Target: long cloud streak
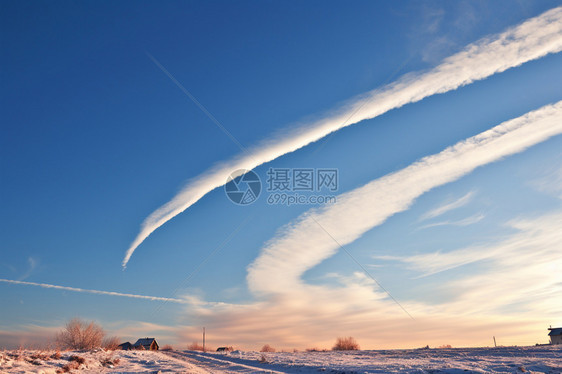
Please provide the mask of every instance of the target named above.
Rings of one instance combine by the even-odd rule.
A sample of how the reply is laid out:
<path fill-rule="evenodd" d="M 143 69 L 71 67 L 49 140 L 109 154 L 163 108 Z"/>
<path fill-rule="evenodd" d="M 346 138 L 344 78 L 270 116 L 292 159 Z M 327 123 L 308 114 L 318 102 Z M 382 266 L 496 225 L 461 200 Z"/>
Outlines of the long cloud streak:
<path fill-rule="evenodd" d="M 372 228 L 382 223 L 389 217 L 410 207 L 417 197 L 436 187 L 456 180 L 477 168 L 505 157 L 522 151 L 551 137 L 562 133 L 562 100 L 555 104 L 546 106 L 517 118 L 505 122 L 493 128 L 458 143 L 437 154 L 425 157 L 405 168 L 377 179 L 361 187 L 338 196 L 336 204 L 308 211 L 269 242 L 260 255 L 249 268 L 248 283 L 251 290 L 258 294 L 281 294 L 302 285 L 301 277 L 303 273 L 335 253 L 339 247 L 334 238 L 343 245 L 351 243 Z"/>
<path fill-rule="evenodd" d="M 147 300 L 154 301 L 161 301 L 179 303 L 184 304 L 187 302 L 181 299 L 160 297 L 142 295 L 122 293 L 116 292 L 85 289 L 63 286 L 54 285 L 50 284 L 20 281 L 5 279 L 0 279 L 0 282 L 22 285 L 39 286 L 37 287 L 56 289 L 76 292 L 96 294 L 103 295 L 116 296 Z"/>
<path fill-rule="evenodd" d="M 153 232 L 168 221 L 188 208 L 209 192 L 225 184 L 229 174 L 238 169 L 251 169 L 312 143 L 339 129 L 380 115 L 388 111 L 439 93 L 444 93 L 522 64 L 562 50 L 562 7 L 557 7 L 504 32 L 481 40 L 468 46 L 462 51 L 444 60 L 442 64 L 425 73 L 406 75 L 395 82 L 382 88 L 374 90 L 351 100 L 340 109 L 315 122 L 304 125 L 278 138 L 264 142 L 232 160 L 220 164 L 192 180 L 170 201 L 156 210 L 144 220 L 139 233 L 126 252 L 122 265 L 126 266 L 136 248 Z"/>

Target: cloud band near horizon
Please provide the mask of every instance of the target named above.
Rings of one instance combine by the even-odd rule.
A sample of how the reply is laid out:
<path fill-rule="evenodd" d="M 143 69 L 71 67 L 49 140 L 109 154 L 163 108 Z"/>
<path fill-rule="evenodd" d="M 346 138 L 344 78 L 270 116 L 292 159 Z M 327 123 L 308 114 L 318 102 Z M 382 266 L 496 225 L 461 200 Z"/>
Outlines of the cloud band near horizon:
<path fill-rule="evenodd" d="M 3 279 L 0 278 L 0 282 L 12 284 L 33 286 L 69 291 L 102 295 L 125 297 L 139 299 L 154 301 L 158 301 L 171 302 L 183 304 L 188 303 L 184 300 L 175 298 L 170 298 L 151 296 L 134 294 L 122 293 L 110 291 L 93 290 L 89 289 L 85 289 L 41 283 Z"/>
<path fill-rule="evenodd" d="M 243 154 L 229 161 L 221 163 L 193 179 L 171 200 L 156 210 L 143 221 L 140 231 L 126 252 L 121 265 L 125 268 L 136 248 L 153 232 L 172 218 L 184 211 L 211 191 L 225 184 L 232 171 L 242 169 L 251 170 L 260 165 L 297 150 L 340 129 L 365 120 L 374 118 L 388 111 L 433 95 L 447 92 L 528 62 L 562 50 L 562 7 L 557 7 L 507 30 L 502 33 L 487 37 L 467 46 L 464 50 L 447 58 L 438 66 L 424 73 L 408 74 L 393 83 L 352 99 L 338 109 L 312 123 L 306 123 L 278 137 L 264 141 Z"/>

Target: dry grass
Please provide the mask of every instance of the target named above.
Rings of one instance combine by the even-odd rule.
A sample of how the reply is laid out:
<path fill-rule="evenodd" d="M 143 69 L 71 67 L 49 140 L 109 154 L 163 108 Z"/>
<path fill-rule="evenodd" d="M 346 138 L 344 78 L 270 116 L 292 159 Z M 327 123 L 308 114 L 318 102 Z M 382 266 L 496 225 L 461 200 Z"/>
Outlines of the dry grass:
<path fill-rule="evenodd" d="M 335 344 L 332 349 L 332 350 L 336 351 L 349 350 L 359 350 L 360 348 L 356 340 L 352 337 L 338 337 Z"/>
<path fill-rule="evenodd" d="M 327 349 L 323 349 L 315 347 L 311 348 L 308 348 L 304 350 L 307 352 L 325 352 L 329 351 Z"/>
<path fill-rule="evenodd" d="M 57 370 L 57 373 L 66 373 L 72 371 L 70 370 L 75 370 L 79 368 L 80 366 L 81 365 L 76 362 L 74 361 L 75 362 L 71 362 L 65 365 L 61 368 Z"/>
<path fill-rule="evenodd" d="M 170 345 L 165 345 L 160 349 L 163 351 L 172 351 L 174 350 L 172 346 Z"/>
<path fill-rule="evenodd" d="M 72 362 L 76 362 L 81 365 L 81 364 L 85 363 L 85 358 L 75 355 L 73 355 L 68 358 L 68 361 Z"/>
<path fill-rule="evenodd" d="M 120 361 L 120 358 L 106 357 L 100 360 L 100 362 L 103 367 L 112 368 L 118 365 Z"/>
<path fill-rule="evenodd" d="M 57 373 L 64 373 L 79 369 L 81 365 L 85 363 L 86 360 L 82 357 L 81 356 L 73 355 L 68 358 L 69 363 L 66 364 L 61 368 L 57 370 Z"/>
<path fill-rule="evenodd" d="M 439 349 L 449 349 L 453 347 L 449 344 L 445 344 L 447 345 L 442 345 L 437 348 Z"/>
<path fill-rule="evenodd" d="M 276 351 L 275 348 L 271 347 L 269 344 L 265 344 L 261 349 L 260 352 L 274 352 Z"/>
<path fill-rule="evenodd" d="M 32 360 L 40 360 L 47 361 L 51 359 L 52 357 L 52 356 L 49 352 L 45 351 L 39 351 L 30 355 L 29 358 Z"/>

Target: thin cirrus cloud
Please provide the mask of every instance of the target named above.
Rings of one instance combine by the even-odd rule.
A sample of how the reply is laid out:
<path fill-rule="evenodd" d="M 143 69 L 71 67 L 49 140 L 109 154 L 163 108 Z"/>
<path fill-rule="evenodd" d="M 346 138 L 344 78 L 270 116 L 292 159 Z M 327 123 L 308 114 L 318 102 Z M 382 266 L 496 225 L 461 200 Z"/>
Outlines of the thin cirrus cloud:
<path fill-rule="evenodd" d="M 28 257 L 28 262 L 29 266 L 27 271 L 21 276 L 17 279 L 20 281 L 22 281 L 29 277 L 37 267 L 39 264 L 39 260 L 33 257 Z"/>
<path fill-rule="evenodd" d="M 468 276 L 448 280 L 446 287 L 456 290 L 457 300 L 466 302 L 462 306 L 473 303 L 475 309 L 484 300 L 495 300 L 497 307 L 514 303 L 528 303 L 541 313 L 552 312 L 557 315 L 562 305 L 562 301 L 556 296 L 562 292 L 562 288 L 557 271 L 562 264 L 562 211 L 558 210 L 536 218 L 512 220 L 505 225 L 517 232 L 492 245 L 468 247 L 445 252 L 435 252 L 403 257 L 389 256 L 376 258 L 383 260 L 398 261 L 413 270 L 421 273 L 420 278 L 429 276 L 468 265 L 480 265 L 479 269 L 470 271 Z M 494 274 L 502 274 L 501 280 Z M 553 296 L 549 303 L 549 293 Z M 453 312 L 461 312 L 460 308 Z M 495 282 L 490 280 L 495 277 Z M 489 303 L 486 308 L 490 309 Z"/>
<path fill-rule="evenodd" d="M 268 242 L 257 259 L 250 265 L 247 276 L 249 288 L 256 294 L 283 294 L 302 285 L 301 275 L 337 252 L 339 245 L 349 244 L 374 227 L 381 224 L 392 215 L 408 209 L 420 195 L 438 186 L 454 181 L 471 172 L 478 167 L 497 161 L 562 133 L 562 100 L 498 125 L 488 130 L 449 147 L 437 154 L 425 157 L 405 168 L 377 179 L 363 186 L 338 196 L 335 204 L 328 206 L 309 210 L 279 232 L 277 236 Z"/>
<path fill-rule="evenodd" d="M 143 222 L 139 233 L 126 252 L 121 265 L 125 268 L 136 248 L 153 232 L 168 221 L 188 208 L 212 190 L 225 184 L 232 171 L 242 169 L 250 170 L 262 164 L 299 149 L 324 137 L 329 134 L 347 126 L 376 117 L 388 111 L 410 103 L 419 101 L 429 96 L 450 91 L 508 69 L 562 50 L 562 7 L 557 7 L 524 22 L 502 33 L 484 38 L 468 46 L 460 52 L 447 58 L 438 66 L 424 73 L 408 74 L 393 83 L 354 98 L 341 107 L 315 122 L 307 123 L 273 139 L 265 141 L 232 160 L 221 163 L 191 180 L 175 197 L 148 216 Z"/>
<path fill-rule="evenodd" d="M 175 303 L 186 304 L 186 301 L 181 299 L 150 296 L 134 294 L 123 293 L 108 291 L 85 289 L 41 283 L 30 282 L 5 279 L 0 279 L 0 282 L 19 285 L 37 286 L 38 287 L 62 290 L 75 292 L 96 294 L 101 295 L 115 296 L 139 299 L 154 301 L 174 302 Z"/>
<path fill-rule="evenodd" d="M 437 207 L 426 213 L 421 217 L 421 220 L 425 220 L 435 218 L 444 214 L 452 210 L 457 209 L 464 206 L 469 203 L 474 195 L 474 191 L 471 191 L 466 194 L 458 199 L 454 201 L 446 203 Z"/>
<path fill-rule="evenodd" d="M 459 220 L 453 220 L 441 221 L 428 224 L 422 226 L 417 229 L 425 229 L 433 227 L 446 226 L 468 226 L 479 222 L 486 217 L 484 214 L 479 213 Z"/>

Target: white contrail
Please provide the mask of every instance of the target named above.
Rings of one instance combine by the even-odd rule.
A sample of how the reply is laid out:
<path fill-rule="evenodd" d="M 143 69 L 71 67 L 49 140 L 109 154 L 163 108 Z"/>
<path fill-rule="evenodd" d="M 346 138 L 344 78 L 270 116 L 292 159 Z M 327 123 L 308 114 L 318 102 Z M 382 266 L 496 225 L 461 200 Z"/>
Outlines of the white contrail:
<path fill-rule="evenodd" d="M 160 297 L 142 295 L 122 293 L 116 292 L 85 289 L 41 283 L 30 282 L 13 280 L 5 279 L 0 278 L 0 282 L 22 285 L 39 286 L 37 287 L 56 289 L 76 292 L 89 293 L 103 295 L 116 296 L 132 298 L 148 300 L 155 301 L 161 301 L 179 303 L 183 304 L 187 303 L 186 301 L 181 299 Z"/>
<path fill-rule="evenodd" d="M 210 191 L 225 184 L 229 175 L 235 170 L 244 169 L 249 170 L 314 142 L 335 131 L 358 122 L 376 117 L 390 110 L 422 99 L 432 95 L 447 92 L 522 64 L 562 50 L 562 7 L 557 7 L 525 22 L 502 33 L 488 37 L 468 46 L 462 51 L 445 59 L 442 64 L 425 73 L 405 75 L 394 83 L 367 93 L 351 100 L 338 110 L 315 122 L 306 124 L 272 140 L 266 141 L 230 161 L 222 163 L 193 179 L 170 201 L 156 210 L 144 220 L 139 233 L 126 252 L 122 265 L 125 267 L 134 251 L 152 232 L 199 200 Z"/>
<path fill-rule="evenodd" d="M 248 286 L 254 292 L 260 294 L 288 293 L 301 286 L 301 275 L 335 253 L 341 245 L 349 244 L 374 227 L 383 223 L 387 218 L 410 207 L 420 195 L 438 186 L 454 181 L 471 172 L 476 168 L 493 162 L 510 155 L 521 152 L 530 147 L 562 133 L 562 100 L 555 104 L 546 106 L 517 118 L 505 122 L 488 130 L 449 147 L 437 154 L 425 157 L 405 168 L 377 179 L 361 187 L 338 196 L 335 204 L 310 210 L 291 223 L 266 245 L 259 256 L 249 268 L 248 275 Z"/>

